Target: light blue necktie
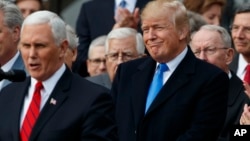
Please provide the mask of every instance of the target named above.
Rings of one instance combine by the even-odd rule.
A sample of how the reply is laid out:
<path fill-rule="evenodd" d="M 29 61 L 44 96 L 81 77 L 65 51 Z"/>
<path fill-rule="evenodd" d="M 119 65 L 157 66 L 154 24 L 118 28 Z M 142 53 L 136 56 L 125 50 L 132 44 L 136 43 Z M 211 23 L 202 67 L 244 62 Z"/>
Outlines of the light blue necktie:
<path fill-rule="evenodd" d="M 124 8 L 125 8 L 127 3 L 126 2 L 125 0 L 122 0 L 119 5 L 119 7 Z"/>
<path fill-rule="evenodd" d="M 150 86 L 147 98 L 145 112 L 146 113 L 151 104 L 159 92 L 163 85 L 163 73 L 168 70 L 169 70 L 168 66 L 165 64 L 159 64 L 157 67 L 157 69 Z"/>

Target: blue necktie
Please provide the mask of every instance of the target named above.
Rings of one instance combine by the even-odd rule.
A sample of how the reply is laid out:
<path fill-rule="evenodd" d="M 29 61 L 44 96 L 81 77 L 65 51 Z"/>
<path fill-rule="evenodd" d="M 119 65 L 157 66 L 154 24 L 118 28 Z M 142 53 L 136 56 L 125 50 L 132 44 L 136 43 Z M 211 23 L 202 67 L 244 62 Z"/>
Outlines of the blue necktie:
<path fill-rule="evenodd" d="M 119 7 L 124 8 L 126 7 L 126 1 L 124 0 L 122 0 L 119 5 Z"/>
<path fill-rule="evenodd" d="M 159 92 L 163 85 L 163 73 L 168 70 L 169 70 L 168 66 L 165 64 L 159 64 L 157 67 L 157 69 L 150 86 L 147 98 L 145 112 L 146 113 L 151 104 Z"/>

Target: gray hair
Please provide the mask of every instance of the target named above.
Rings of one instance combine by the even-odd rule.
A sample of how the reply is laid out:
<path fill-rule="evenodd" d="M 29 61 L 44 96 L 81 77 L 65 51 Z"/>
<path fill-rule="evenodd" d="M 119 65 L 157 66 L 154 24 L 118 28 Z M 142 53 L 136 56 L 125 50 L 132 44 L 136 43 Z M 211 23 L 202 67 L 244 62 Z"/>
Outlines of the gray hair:
<path fill-rule="evenodd" d="M 206 22 L 200 14 L 193 12 L 188 10 L 187 13 L 188 17 L 189 17 L 190 33 L 191 34 L 196 31 L 198 31 L 200 27 L 207 24 Z"/>
<path fill-rule="evenodd" d="M 64 22 L 58 15 L 52 12 L 45 10 L 42 11 L 39 11 L 35 12 L 28 16 L 26 18 L 23 23 L 23 25 L 21 31 L 22 32 L 25 25 L 43 24 L 47 24 L 52 27 L 51 28 L 52 33 L 55 40 L 55 43 L 59 46 L 62 41 L 66 39 L 67 39 L 65 23 Z"/>
<path fill-rule="evenodd" d="M 2 11 L 4 16 L 4 24 L 10 29 L 12 29 L 17 26 L 20 27 L 22 26 L 23 18 L 22 14 L 18 7 L 14 4 L 10 2 L 1 0 L 0 3 L 0 11 Z"/>
<path fill-rule="evenodd" d="M 67 38 L 69 44 L 69 48 L 72 49 L 77 48 L 78 44 L 78 38 L 74 30 L 71 26 L 67 24 L 66 26 Z"/>
<path fill-rule="evenodd" d="M 134 36 L 136 39 L 136 49 L 139 55 L 140 55 L 144 54 L 145 48 L 143 39 L 141 34 L 136 31 L 135 29 L 126 27 L 124 27 L 120 28 L 114 29 L 110 32 L 109 33 L 107 39 L 105 43 L 105 52 L 108 53 L 109 45 L 109 40 L 112 39 L 119 39 L 126 38 L 132 36 Z"/>
<path fill-rule="evenodd" d="M 101 36 L 100 36 L 94 39 L 90 44 L 88 52 L 88 59 L 90 56 L 91 52 L 93 49 L 94 48 L 98 46 L 105 46 L 105 42 L 107 38 L 107 35 L 103 35 Z"/>
<path fill-rule="evenodd" d="M 232 40 L 230 35 L 225 28 L 221 27 L 222 26 L 212 25 L 205 25 L 201 27 L 200 30 L 203 29 L 210 31 L 214 31 L 219 33 L 222 40 L 225 46 L 225 47 L 232 48 Z"/>

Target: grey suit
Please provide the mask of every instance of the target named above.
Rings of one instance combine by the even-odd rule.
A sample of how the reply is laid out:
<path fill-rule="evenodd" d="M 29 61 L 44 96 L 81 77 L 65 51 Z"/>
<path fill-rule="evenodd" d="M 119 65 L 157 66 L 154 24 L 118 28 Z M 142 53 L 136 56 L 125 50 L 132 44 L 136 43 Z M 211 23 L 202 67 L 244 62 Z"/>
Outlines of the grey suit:
<path fill-rule="evenodd" d="M 105 74 L 101 74 L 96 76 L 88 77 L 86 77 L 86 79 L 92 82 L 105 87 L 109 89 L 111 89 L 112 84 L 110 79 L 107 73 L 103 73 Z"/>
<path fill-rule="evenodd" d="M 11 69 L 25 70 L 26 72 L 25 67 L 20 53 L 18 56 L 18 57 L 14 63 Z M 6 86 L 12 82 L 6 79 L 1 80 L 3 81 L 3 84 L 1 88 L 0 86 L 0 90 L 1 92 L 2 88 Z M 26 73 L 27 75 L 27 72 Z"/>

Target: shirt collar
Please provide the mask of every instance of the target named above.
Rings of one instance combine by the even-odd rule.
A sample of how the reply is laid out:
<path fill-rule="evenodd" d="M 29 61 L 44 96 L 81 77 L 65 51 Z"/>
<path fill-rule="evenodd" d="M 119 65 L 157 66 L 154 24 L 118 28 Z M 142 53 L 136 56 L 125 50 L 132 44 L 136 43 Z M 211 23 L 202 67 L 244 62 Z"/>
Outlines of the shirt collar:
<path fill-rule="evenodd" d="M 44 88 L 43 90 L 45 94 L 51 94 L 54 88 L 58 81 L 61 77 L 66 69 L 66 67 L 64 63 L 51 77 L 44 81 L 42 81 L 43 86 Z M 38 81 L 34 78 L 31 78 L 31 86 L 35 86 L 35 85 L 37 82 Z"/>
<path fill-rule="evenodd" d="M 169 70 L 173 72 L 184 58 L 187 53 L 188 50 L 186 46 L 185 49 L 178 55 L 173 59 L 165 64 L 168 66 Z M 158 61 L 157 63 L 157 67 L 159 65 Z"/>
<path fill-rule="evenodd" d="M 243 58 L 242 54 L 239 54 L 239 60 L 238 69 L 238 73 L 242 75 L 245 73 L 246 66 L 248 65 L 247 61 Z"/>

